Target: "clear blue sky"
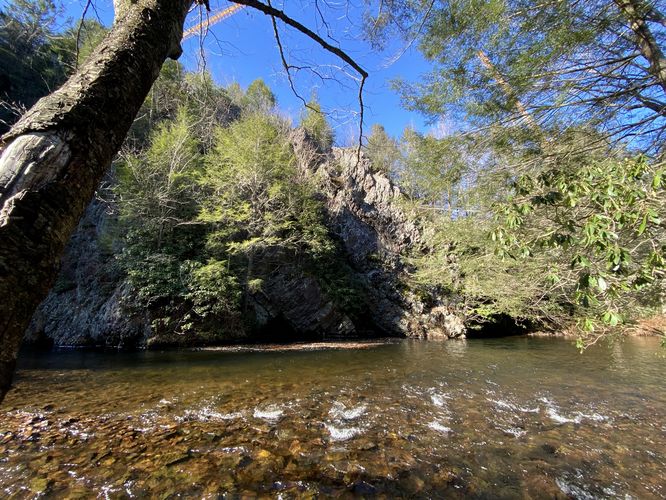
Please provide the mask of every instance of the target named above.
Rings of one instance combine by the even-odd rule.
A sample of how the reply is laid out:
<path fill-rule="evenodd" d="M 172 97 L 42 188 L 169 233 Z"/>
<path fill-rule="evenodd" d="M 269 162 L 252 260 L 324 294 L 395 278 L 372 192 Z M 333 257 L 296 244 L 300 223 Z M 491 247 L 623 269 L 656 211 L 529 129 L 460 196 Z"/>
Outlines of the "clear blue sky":
<path fill-rule="evenodd" d="M 342 0 L 337 2 L 319 2 L 331 33 L 330 43 L 341 47 L 370 73 L 364 94 L 366 109 L 364 133 L 368 131 L 373 123 L 381 123 L 392 136 L 400 136 L 404 128 L 409 125 L 425 132 L 428 128 L 422 116 L 402 108 L 399 98 L 390 88 L 390 81 L 399 76 L 411 81 L 427 70 L 429 66 L 414 47 L 408 49 L 394 62 L 395 56 L 402 53 L 405 44 L 401 42 L 391 43 L 384 53 L 376 53 L 362 38 L 361 16 L 363 7 L 363 0 L 356 3 Z M 206 67 L 219 84 L 228 84 L 235 81 L 245 87 L 256 78 L 262 78 L 273 90 L 277 97 L 279 108 L 297 121 L 303 105 L 291 90 L 280 60 L 270 18 L 250 8 L 245 8 L 211 28 L 203 43 Z M 278 26 L 288 62 L 295 65 L 311 66 L 321 73 L 338 81 L 322 80 L 307 71 L 300 71 L 294 80 L 297 90 L 307 100 L 315 91 L 324 109 L 329 113 L 335 129 L 338 143 L 349 143 L 358 132 L 358 84 L 338 68 L 341 61 L 295 30 L 278 22 Z M 284 8 L 289 15 L 326 37 L 328 31 L 316 13 L 313 2 L 306 0 L 292 0 L 285 5 L 273 0 L 274 7 Z M 195 36 L 184 43 L 184 53 L 180 60 L 186 68 L 196 70 L 201 60 L 200 38 Z M 87 18 L 99 18 L 107 27 L 112 21 L 112 0 L 95 0 L 95 8 L 88 9 Z M 75 19 L 80 17 L 86 0 L 63 0 L 67 16 Z M 211 0 L 212 13 L 231 5 L 224 0 Z M 197 9 L 190 16 L 185 27 L 198 23 L 199 13 Z"/>

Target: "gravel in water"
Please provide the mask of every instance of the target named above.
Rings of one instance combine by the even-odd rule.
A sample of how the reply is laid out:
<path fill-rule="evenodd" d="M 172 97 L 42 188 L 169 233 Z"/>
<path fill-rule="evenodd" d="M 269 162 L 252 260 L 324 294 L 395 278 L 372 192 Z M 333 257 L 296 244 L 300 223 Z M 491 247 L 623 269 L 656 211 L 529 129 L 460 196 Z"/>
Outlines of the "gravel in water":
<path fill-rule="evenodd" d="M 223 494 L 288 498 L 298 497 L 473 498 L 666 498 L 666 396 L 663 386 L 664 359 L 656 339 L 631 339 L 611 347 L 597 346 L 580 356 L 568 340 L 513 338 L 471 341 L 376 343 L 353 349 L 326 349 L 152 352 L 116 354 L 71 351 L 29 356 L 22 359 L 15 386 L 0 409 L 0 497 L 116 498 L 189 496 L 213 498 Z"/>

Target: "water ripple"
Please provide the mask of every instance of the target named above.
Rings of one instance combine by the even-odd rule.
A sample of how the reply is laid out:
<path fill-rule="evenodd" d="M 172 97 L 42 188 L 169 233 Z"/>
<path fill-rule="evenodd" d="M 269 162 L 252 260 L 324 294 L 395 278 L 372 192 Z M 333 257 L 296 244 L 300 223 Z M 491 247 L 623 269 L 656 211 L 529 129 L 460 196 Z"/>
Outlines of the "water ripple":
<path fill-rule="evenodd" d="M 324 423 L 325 426 L 331 437 L 332 441 L 345 441 L 350 439 L 364 432 L 363 428 L 357 427 L 338 427 L 333 425 L 329 423 Z"/>
<path fill-rule="evenodd" d="M 270 405 L 262 409 L 258 408 L 258 407 L 254 409 L 253 416 L 255 418 L 261 419 L 269 421 L 274 422 L 282 418 L 284 414 L 284 410 L 274 405 Z"/>

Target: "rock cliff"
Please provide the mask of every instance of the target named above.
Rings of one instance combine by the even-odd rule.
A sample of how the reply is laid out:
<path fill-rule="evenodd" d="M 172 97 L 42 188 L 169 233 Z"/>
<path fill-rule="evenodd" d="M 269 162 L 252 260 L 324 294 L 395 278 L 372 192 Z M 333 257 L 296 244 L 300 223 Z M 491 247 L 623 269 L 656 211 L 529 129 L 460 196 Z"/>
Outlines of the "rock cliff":
<path fill-rule="evenodd" d="M 433 295 L 425 298 L 418 298 L 407 290 L 402 281 L 407 268 L 402 257 L 409 247 L 426 247 L 427 243 L 423 242 L 419 230 L 405 215 L 399 204 L 400 191 L 384 174 L 374 171 L 370 162 L 365 156 L 358 159 L 356 149 L 334 149 L 331 158 L 319 169 L 325 173 L 324 178 L 329 180 L 327 203 L 330 219 L 329 227 L 342 244 L 347 257 L 359 280 L 363 284 L 365 303 L 373 327 L 388 335 L 436 338 L 464 336 L 465 328 L 450 302 L 450 297 Z M 334 176 L 336 168 L 340 170 L 340 176 Z"/>
<path fill-rule="evenodd" d="M 35 313 L 26 335 L 26 342 L 42 345 L 130 347 L 142 344 L 149 334 L 147 318 L 128 314 L 122 304 L 129 291 L 122 275 L 114 264 L 114 255 L 110 228 L 115 221 L 109 202 L 96 198 L 90 204 L 66 248 L 58 278 L 54 287 Z"/>
<path fill-rule="evenodd" d="M 358 303 L 353 314 L 338 305 L 321 280 L 309 270 L 300 268 L 297 261 L 286 264 L 276 271 L 266 273 L 262 289 L 247 296 L 247 313 L 253 316 L 254 331 L 240 332 L 233 340 L 251 340 L 263 329 L 263 339 L 280 340 L 271 336 L 272 329 L 288 330 L 290 339 L 348 338 L 374 336 L 399 336 L 429 338 L 455 337 L 464 335 L 465 327 L 450 296 L 417 297 L 404 286 L 403 278 L 407 269 L 402 256 L 408 247 L 425 247 L 418 229 L 405 215 L 399 205 L 400 191 L 384 174 L 375 172 L 367 158 L 358 158 L 356 150 L 336 148 L 326 154 L 312 150 L 303 132 L 296 130 L 291 141 L 306 175 L 316 175 L 327 214 L 327 227 L 339 246 L 340 264 L 354 282 Z M 97 199 L 92 202 L 67 248 L 58 282 L 35 315 L 27 334 L 27 342 L 75 346 L 106 346 L 122 347 L 189 343 L 187 339 L 170 337 L 158 339 L 151 330 L 149 313 L 132 314 L 122 305 L 131 300 L 131 289 L 115 266 L 112 230 L 114 220 L 109 203 Z"/>

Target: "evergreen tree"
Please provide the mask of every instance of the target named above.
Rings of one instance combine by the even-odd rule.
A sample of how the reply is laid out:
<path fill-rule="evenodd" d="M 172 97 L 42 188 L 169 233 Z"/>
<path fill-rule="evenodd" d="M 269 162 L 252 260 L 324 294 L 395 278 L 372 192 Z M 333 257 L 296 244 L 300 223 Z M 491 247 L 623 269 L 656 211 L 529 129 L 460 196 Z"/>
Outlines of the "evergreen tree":
<path fill-rule="evenodd" d="M 437 4 L 415 1 L 394 1 L 375 25 L 374 36 L 394 28 L 407 38 L 423 32 L 419 47 L 436 68 L 417 83 L 396 83 L 408 107 L 422 111 L 432 119 L 456 120 L 462 132 L 440 139 L 405 133 L 406 161 L 400 180 L 417 201 L 447 212 L 441 216 L 421 211 L 418 216 L 433 231 L 436 248 L 431 254 L 418 256 L 418 281 L 457 287 L 470 301 L 468 305 L 473 316 L 491 318 L 499 313 L 537 319 L 561 326 L 573 323 L 600 333 L 657 305 L 649 297 L 663 297 L 665 220 L 661 167 L 666 99 L 663 18 L 657 2 L 626 0 L 524 2 L 520 0 L 455 0 Z M 461 270 L 460 280 L 453 282 L 437 268 L 451 254 L 455 255 Z M 513 291 L 501 286 L 501 273 L 512 278 Z M 508 300 L 507 292 L 520 300 Z"/>
<path fill-rule="evenodd" d="M 262 79 L 255 79 L 248 87 L 242 99 L 242 108 L 249 113 L 268 113 L 272 111 L 276 105 L 277 101 L 273 93 Z"/>
<path fill-rule="evenodd" d="M 638 147 L 652 154 L 662 149 L 666 101 L 666 59 L 663 52 L 666 39 L 662 24 L 664 17 L 657 0 L 597 0 L 582 2 L 574 0 L 550 0 L 535 2 L 520 0 L 457 0 L 437 3 L 421 27 L 423 15 L 430 7 L 430 2 L 392 0 L 375 26 L 397 29 L 406 36 L 416 35 L 423 28 L 419 45 L 422 52 L 436 67 L 416 83 L 400 82 L 397 86 L 408 106 L 422 111 L 432 118 L 444 115 L 454 120 L 471 120 L 476 125 L 484 126 L 501 121 L 504 125 L 515 123 L 531 129 L 533 144 L 557 134 L 563 125 L 590 125 L 616 140 L 631 138 Z M 385 33 L 373 31 L 375 38 L 388 38 Z"/>
<path fill-rule="evenodd" d="M 212 225 L 213 230 L 208 239 L 209 250 L 220 258 L 237 255 L 249 267 L 257 255 L 274 252 L 305 253 L 316 254 L 329 248 L 327 233 L 321 221 L 320 204 L 314 200 L 312 181 L 298 177 L 295 156 L 283 127 L 275 117 L 255 114 L 218 130 L 216 145 L 206 159 L 206 168 L 202 180 L 208 193 L 199 219 Z"/>
<path fill-rule="evenodd" d="M 38 99 L 52 91 L 65 81 L 73 60 L 73 44 L 65 41 L 73 42 L 71 37 L 56 34 L 56 27 L 58 12 L 54 3 L 50 0 L 12 0 L 0 13 L 0 105 L 0 134 L 7 130 L 23 111 L 32 106 Z"/>
<path fill-rule="evenodd" d="M 367 140 L 365 147 L 365 151 L 371 161 L 373 166 L 376 170 L 389 176 L 393 176 L 397 173 L 401 159 L 401 154 L 397 142 L 387 134 L 383 126 L 379 124 L 374 124 L 371 129 L 371 133 Z"/>
<path fill-rule="evenodd" d="M 332 129 L 321 109 L 321 107 L 316 98 L 312 98 L 308 103 L 302 115 L 300 125 L 317 146 L 321 152 L 325 152 L 330 150 L 334 141 L 334 134 Z"/>
<path fill-rule="evenodd" d="M 115 190 L 120 211 L 120 223 L 124 233 L 119 261 L 133 290 L 133 302 L 126 307 L 150 310 L 153 321 L 153 334 L 188 333 L 195 325 L 200 333 L 215 332 L 210 340 L 229 333 L 226 327 L 220 327 L 220 321 L 233 329 L 236 316 L 240 290 L 226 263 L 209 259 L 204 244 L 207 232 L 205 225 L 195 222 L 203 196 L 200 179 L 203 174 L 203 158 L 200 152 L 200 141 L 193 135 L 195 118 L 184 108 L 180 108 L 174 120 L 166 120 L 154 128 L 145 151 L 123 154 L 117 168 L 118 183 Z"/>

